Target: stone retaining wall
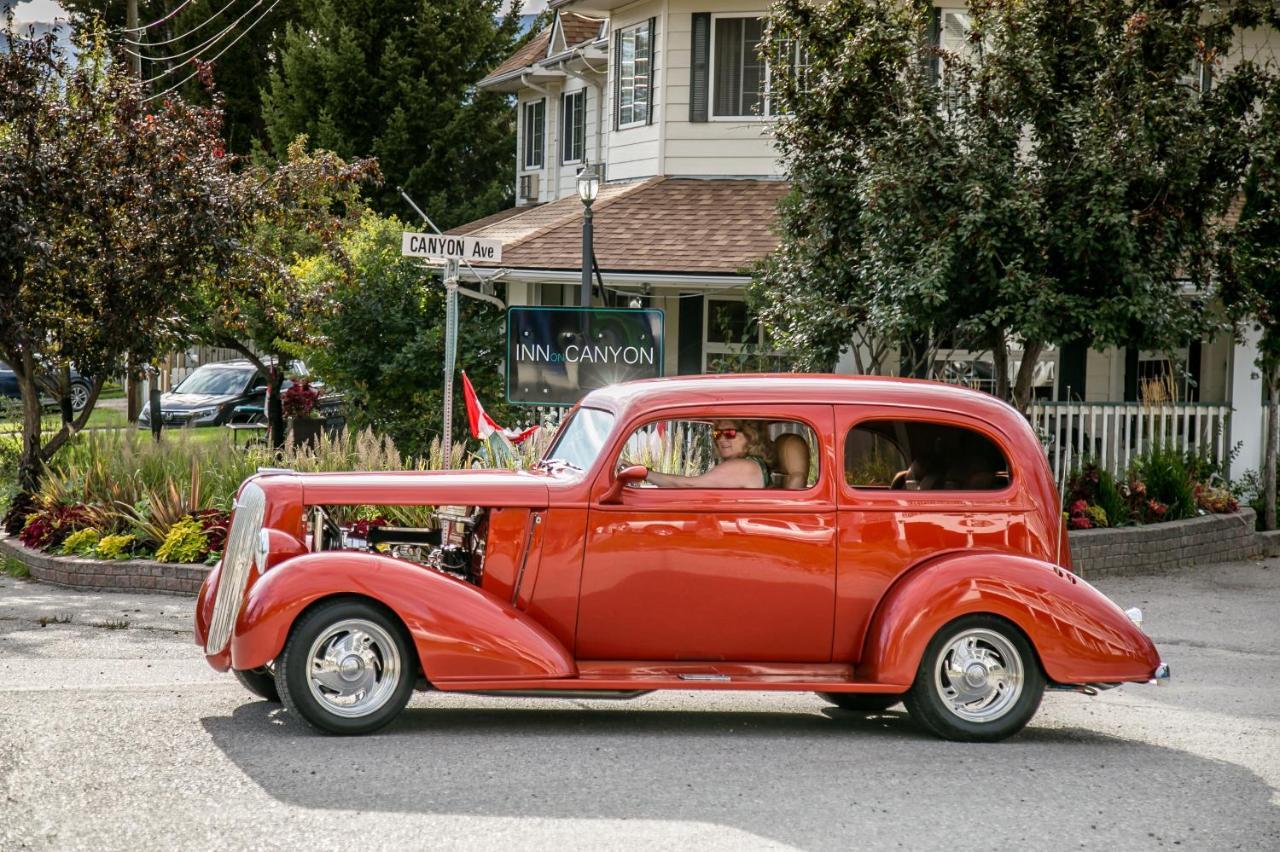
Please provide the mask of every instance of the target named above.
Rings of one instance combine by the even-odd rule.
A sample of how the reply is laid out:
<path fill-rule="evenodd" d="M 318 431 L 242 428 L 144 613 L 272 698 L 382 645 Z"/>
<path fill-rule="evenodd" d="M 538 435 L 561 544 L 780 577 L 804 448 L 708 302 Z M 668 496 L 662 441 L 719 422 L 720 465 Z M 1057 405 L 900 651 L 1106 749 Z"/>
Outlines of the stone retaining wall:
<path fill-rule="evenodd" d="M 1155 525 L 1072 531 L 1069 535 L 1073 564 L 1077 573 L 1089 580 L 1099 577 L 1157 573 L 1195 565 L 1239 561 L 1261 557 L 1264 553 L 1263 539 L 1255 531 L 1255 511 L 1247 508 L 1233 514 L 1210 515 Z"/>
<path fill-rule="evenodd" d="M 182 565 L 143 560 L 102 561 L 75 557 L 55 556 L 27 548 L 15 538 L 0 535 L 0 557 L 12 556 L 26 564 L 32 577 L 53 584 L 87 590 L 104 591 L 130 591 L 167 594 L 196 595 L 210 568 L 204 565 Z"/>

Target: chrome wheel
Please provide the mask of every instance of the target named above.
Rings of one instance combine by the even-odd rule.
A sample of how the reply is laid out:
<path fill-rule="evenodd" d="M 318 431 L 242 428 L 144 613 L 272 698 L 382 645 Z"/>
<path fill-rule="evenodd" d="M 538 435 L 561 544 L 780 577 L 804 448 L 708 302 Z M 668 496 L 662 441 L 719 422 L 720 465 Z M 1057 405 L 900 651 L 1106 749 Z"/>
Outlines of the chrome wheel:
<path fill-rule="evenodd" d="M 1005 636 L 989 629 L 973 628 L 964 631 L 952 638 L 938 657 L 933 674 L 933 685 L 937 695 L 949 712 L 966 721 L 984 723 L 1000 719 L 1014 707 L 1022 693 L 1024 678 L 1024 662 L 1019 652 Z"/>
<path fill-rule="evenodd" d="M 401 678 L 402 661 L 398 644 L 383 627 L 366 619 L 351 618 L 336 622 L 320 633 L 311 645 L 308 654 L 308 685 L 311 695 L 324 710 L 343 718 L 361 718 L 374 713 L 386 705 L 396 692 Z"/>
<path fill-rule="evenodd" d="M 73 411 L 78 413 L 84 409 L 88 402 L 89 394 L 89 389 L 84 385 L 73 383 L 70 387 L 69 395 Z"/>

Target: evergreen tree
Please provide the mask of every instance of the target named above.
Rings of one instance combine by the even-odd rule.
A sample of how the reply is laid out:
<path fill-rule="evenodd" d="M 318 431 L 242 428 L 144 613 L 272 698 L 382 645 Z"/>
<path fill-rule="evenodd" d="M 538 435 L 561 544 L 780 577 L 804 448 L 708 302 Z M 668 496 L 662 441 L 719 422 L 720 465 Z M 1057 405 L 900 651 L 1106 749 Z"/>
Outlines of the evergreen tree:
<path fill-rule="evenodd" d="M 386 213 L 405 213 L 397 188 L 402 185 L 442 228 L 492 213 L 509 202 L 515 117 L 504 95 L 478 91 L 474 84 L 518 47 L 518 8 L 499 18 L 500 0 L 298 0 L 299 20 L 287 28 L 277 69 L 272 71 L 264 97 L 264 117 L 275 155 L 283 158 L 295 137 L 306 134 L 313 144 L 347 158 L 377 156 L 386 181 L 371 203 Z"/>

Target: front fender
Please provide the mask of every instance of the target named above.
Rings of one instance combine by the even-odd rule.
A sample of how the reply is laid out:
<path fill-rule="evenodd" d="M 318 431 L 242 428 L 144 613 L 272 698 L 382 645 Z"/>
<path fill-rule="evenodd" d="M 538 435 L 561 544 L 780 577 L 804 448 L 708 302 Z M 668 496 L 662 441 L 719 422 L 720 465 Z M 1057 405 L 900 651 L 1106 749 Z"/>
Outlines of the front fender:
<path fill-rule="evenodd" d="M 1153 643 L 1113 602 L 1082 579 L 1051 564 L 1026 557 L 995 552 L 943 556 L 912 569 L 887 592 L 872 619 L 863 660 L 858 669 L 859 679 L 906 685 L 912 683 L 928 642 L 946 623 L 966 614 L 991 613 L 1017 624 L 1031 641 L 1050 680 L 1064 684 L 1150 680 L 1161 660 Z"/>
<path fill-rule="evenodd" d="M 479 679 L 563 678 L 576 676 L 576 667 L 570 654 L 551 634 L 529 616 L 475 586 L 433 570 L 375 554 L 336 551 L 299 556 L 267 572 L 251 588 L 235 628 L 230 647 L 233 668 L 242 670 L 263 666 L 280 655 L 294 620 L 309 604 L 328 596 L 353 594 L 375 599 L 397 614 L 411 633 L 425 677 L 433 683 Z"/>

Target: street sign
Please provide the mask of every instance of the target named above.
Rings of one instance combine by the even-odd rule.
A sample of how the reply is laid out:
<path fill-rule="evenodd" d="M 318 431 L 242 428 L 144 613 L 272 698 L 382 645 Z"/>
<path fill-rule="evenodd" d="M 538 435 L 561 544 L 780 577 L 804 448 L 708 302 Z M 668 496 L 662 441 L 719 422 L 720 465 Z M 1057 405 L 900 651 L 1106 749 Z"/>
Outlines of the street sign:
<path fill-rule="evenodd" d="M 442 261 L 453 260 L 475 262 L 500 262 L 502 258 L 502 244 L 500 240 L 459 236 L 409 232 L 402 232 L 402 255 Z"/>
<path fill-rule="evenodd" d="M 508 402 L 543 405 L 572 405 L 592 389 L 630 380 L 663 376 L 663 311 L 656 309 L 610 309 L 567 307 L 511 307 L 508 311 L 507 337 L 507 394 Z"/>

